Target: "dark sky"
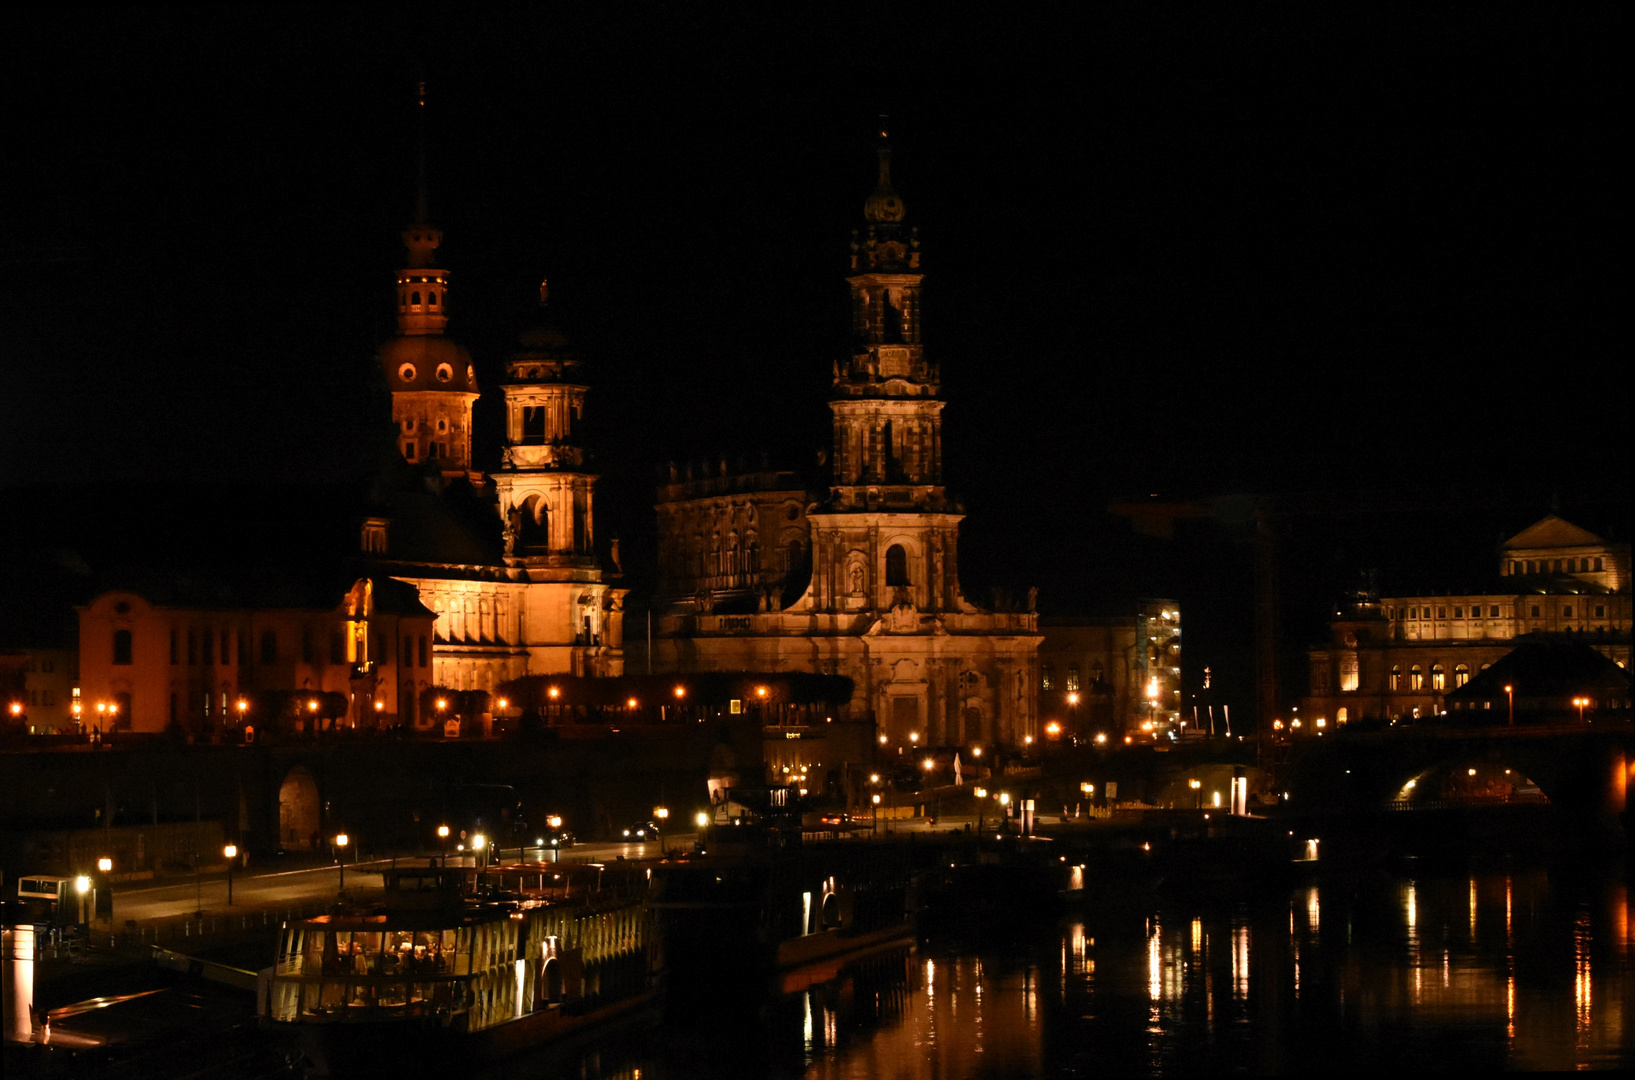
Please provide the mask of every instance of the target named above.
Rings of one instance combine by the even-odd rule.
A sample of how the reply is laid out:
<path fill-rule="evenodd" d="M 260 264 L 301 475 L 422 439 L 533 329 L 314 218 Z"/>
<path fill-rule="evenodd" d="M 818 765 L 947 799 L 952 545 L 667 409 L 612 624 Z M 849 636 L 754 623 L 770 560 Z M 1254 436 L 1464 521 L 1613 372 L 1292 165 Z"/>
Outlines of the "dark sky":
<path fill-rule="evenodd" d="M 451 332 L 477 355 L 479 382 L 492 389 L 540 276 L 551 277 L 555 312 L 590 363 L 603 523 L 641 553 L 652 531 L 651 480 L 665 459 L 767 450 L 801 466 L 826 439 L 829 366 L 846 346 L 845 245 L 873 183 L 873 117 L 891 113 L 897 187 L 925 243 L 927 340 L 944 368 L 949 483 L 966 499 L 965 577 L 972 593 L 1040 584 L 1045 609 L 1068 611 L 1123 593 L 1174 594 L 1225 647 L 1238 630 L 1246 556 L 1229 527 L 1200 524 L 1173 545 L 1136 538 L 1103 508 L 1121 496 L 1295 492 L 1382 512 L 1288 526 L 1310 542 L 1292 577 L 1317 600 L 1421 531 L 1424 548 L 1490 560 L 1494 537 L 1557 506 L 1594 528 L 1628 520 L 1629 379 L 1622 314 L 1627 238 L 1621 19 L 1611 6 L 1066 8 L 935 16 L 887 5 L 821 5 L 800 16 L 695 5 L 583 5 L 578 13 L 290 8 L 36 12 L 14 21 L 6 90 L 4 289 L 15 322 L 5 340 L 0 439 L 8 486 L 115 479 L 215 482 L 345 480 L 366 471 L 389 418 L 372 351 L 392 330 L 391 283 L 414 198 L 415 80 L 427 78 L 432 209 L 454 279 Z M 497 416 L 488 398 L 479 407 L 480 456 L 497 459 Z"/>

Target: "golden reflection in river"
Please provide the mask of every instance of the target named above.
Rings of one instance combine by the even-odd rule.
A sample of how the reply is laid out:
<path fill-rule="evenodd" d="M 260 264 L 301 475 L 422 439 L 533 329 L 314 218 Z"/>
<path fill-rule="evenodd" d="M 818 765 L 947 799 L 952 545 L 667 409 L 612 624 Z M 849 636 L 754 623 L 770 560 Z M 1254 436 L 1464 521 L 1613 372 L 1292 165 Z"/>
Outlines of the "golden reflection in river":
<path fill-rule="evenodd" d="M 1246 921 L 1240 917 L 1234 923 L 1232 931 L 1232 962 L 1233 996 L 1234 1001 L 1248 1001 L 1250 982 L 1249 978 L 1250 932 Z"/>
<path fill-rule="evenodd" d="M 1588 1036 L 1592 1023 L 1592 984 L 1590 950 L 1591 931 L 1589 912 L 1580 912 L 1575 920 L 1573 936 L 1574 943 L 1576 1019 L 1580 1050 L 1588 1047 Z"/>
<path fill-rule="evenodd" d="M 1478 906 L 1477 885 L 1475 877 L 1470 877 L 1469 882 L 1469 932 L 1471 940 L 1475 941 L 1477 934 L 1477 910 Z"/>
<path fill-rule="evenodd" d="M 1162 997 L 1162 973 L 1161 929 L 1158 920 L 1155 918 L 1149 921 L 1148 938 L 1148 990 L 1150 999 L 1157 1003 Z M 1156 1008 L 1153 1013 L 1153 1021 L 1157 1020 Z"/>
<path fill-rule="evenodd" d="M 997 1069 L 1005 1075 L 1034 1076 L 1043 1075 L 1038 999 L 1039 969 L 1030 965 L 1002 971 L 968 956 L 911 961 L 911 973 L 920 976 L 900 1015 L 878 1025 L 867 1040 L 851 1044 L 843 1053 L 821 1055 L 807 1065 L 805 1075 L 812 1080 L 860 1080 L 872 1077 L 911 1078 L 966 1077 Z M 825 1016 L 825 1039 L 831 1028 Z"/>
<path fill-rule="evenodd" d="M 1315 887 L 1307 889 L 1306 898 L 1306 909 L 1308 928 L 1313 935 L 1318 934 L 1320 929 L 1320 897 L 1319 890 Z"/>

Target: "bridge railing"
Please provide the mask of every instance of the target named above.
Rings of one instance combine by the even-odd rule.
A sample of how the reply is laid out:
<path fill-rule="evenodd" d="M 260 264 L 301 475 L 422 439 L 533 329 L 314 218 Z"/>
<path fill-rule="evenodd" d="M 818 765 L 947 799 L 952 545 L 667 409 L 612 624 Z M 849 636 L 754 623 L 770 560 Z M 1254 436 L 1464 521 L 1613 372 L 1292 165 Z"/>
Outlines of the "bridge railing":
<path fill-rule="evenodd" d="M 1418 800 L 1398 799 L 1387 803 L 1387 809 L 1398 811 L 1456 809 L 1509 805 L 1549 805 L 1549 799 L 1541 793 L 1524 792 L 1503 796 L 1473 796 Z"/>

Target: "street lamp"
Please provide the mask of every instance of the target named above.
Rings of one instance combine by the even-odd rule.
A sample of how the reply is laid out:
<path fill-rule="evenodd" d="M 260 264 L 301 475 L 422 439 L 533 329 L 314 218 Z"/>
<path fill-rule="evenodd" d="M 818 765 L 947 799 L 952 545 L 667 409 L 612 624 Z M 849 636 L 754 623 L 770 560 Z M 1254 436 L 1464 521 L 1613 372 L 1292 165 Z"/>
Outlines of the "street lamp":
<path fill-rule="evenodd" d="M 878 812 L 881 801 L 881 794 L 875 793 L 871 796 L 872 808 L 872 812 L 871 833 L 877 835 L 878 831 Z"/>
<path fill-rule="evenodd" d="M 98 871 L 102 875 L 109 893 L 110 908 L 109 919 L 110 928 L 114 925 L 112 880 L 110 876 L 113 868 L 113 860 L 109 857 L 104 856 L 99 859 L 97 865 Z"/>
<path fill-rule="evenodd" d="M 334 844 L 337 849 L 337 860 L 339 868 L 339 890 L 344 892 L 344 852 L 349 843 L 350 837 L 343 832 L 336 835 L 334 839 Z"/>
<path fill-rule="evenodd" d="M 1201 786 L 1201 779 L 1193 778 L 1188 780 L 1188 786 L 1197 793 L 1197 808 L 1201 810 L 1202 806 Z"/>
<path fill-rule="evenodd" d="M 228 844 L 224 846 L 223 853 L 227 860 L 227 906 L 233 906 L 233 862 L 237 859 L 238 849 L 235 844 Z"/>
<path fill-rule="evenodd" d="M 79 898 L 79 922 L 83 924 L 87 923 L 86 910 L 86 897 L 91 889 L 91 881 L 88 875 L 77 875 L 74 881 L 74 886 Z"/>
<path fill-rule="evenodd" d="M 659 827 L 659 831 L 656 837 L 660 845 L 660 853 L 662 858 L 664 852 L 664 844 L 662 834 L 662 830 L 665 825 L 670 814 L 669 808 L 662 806 L 654 807 L 653 815 Z"/>
<path fill-rule="evenodd" d="M 1584 720 L 1584 715 L 1585 709 L 1590 703 L 1590 699 L 1586 697 L 1576 697 L 1572 699 L 1572 704 L 1578 708 L 1579 712 L 1579 717 L 1581 724 Z"/>
<path fill-rule="evenodd" d="M 486 866 L 486 859 L 485 850 L 487 846 L 487 839 L 482 833 L 475 833 L 471 839 L 471 850 L 476 854 L 479 861 L 479 865 Z"/>
<path fill-rule="evenodd" d="M 1503 688 L 1507 696 L 1508 712 L 1508 719 L 1507 723 L 1512 727 L 1514 723 L 1514 706 L 1513 685 L 1507 683 Z"/>

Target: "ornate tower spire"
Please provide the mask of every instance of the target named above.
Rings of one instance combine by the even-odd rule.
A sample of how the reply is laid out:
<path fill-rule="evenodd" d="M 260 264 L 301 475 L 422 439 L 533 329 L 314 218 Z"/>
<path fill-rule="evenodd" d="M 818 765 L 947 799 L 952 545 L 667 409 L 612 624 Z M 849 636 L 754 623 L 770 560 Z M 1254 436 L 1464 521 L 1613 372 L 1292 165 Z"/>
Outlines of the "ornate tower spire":
<path fill-rule="evenodd" d="M 923 278 L 917 229 L 903 227 L 905 206 L 891 184 L 889 135 L 883 117 L 879 132 L 877 187 L 864 204 L 865 230 L 853 234 L 848 281 L 852 297 L 854 342 L 849 360 L 836 365 L 831 407 L 834 417 L 832 505 L 942 509 L 945 501 L 942 487 L 939 376 L 936 366 L 926 360 L 921 340 L 920 299 Z"/>
<path fill-rule="evenodd" d="M 471 356 L 446 335 L 451 274 L 433 263 L 443 233 L 429 222 L 425 124 L 426 85 L 418 84 L 419 147 L 415 220 L 401 233 L 408 257 L 396 276 L 397 334 L 383 346 L 379 355 L 393 398 L 400 450 L 409 462 L 435 461 L 446 476 L 471 473 L 471 410 L 478 393 Z"/>
<path fill-rule="evenodd" d="M 878 186 L 865 203 L 864 217 L 872 225 L 896 224 L 901 222 L 905 214 L 905 207 L 891 185 L 890 172 L 891 149 L 886 115 L 881 113 L 877 154 L 879 166 Z"/>

